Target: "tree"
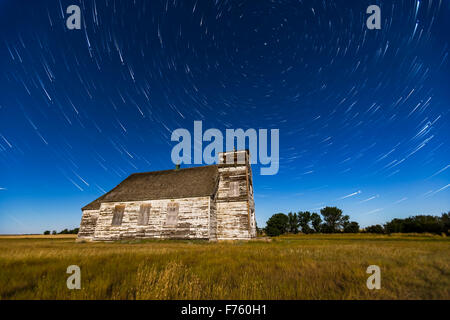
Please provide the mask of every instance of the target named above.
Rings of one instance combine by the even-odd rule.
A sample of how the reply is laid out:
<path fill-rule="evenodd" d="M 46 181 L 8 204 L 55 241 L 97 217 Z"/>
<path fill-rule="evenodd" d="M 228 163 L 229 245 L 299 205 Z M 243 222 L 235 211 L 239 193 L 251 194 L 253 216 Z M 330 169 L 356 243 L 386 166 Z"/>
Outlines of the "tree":
<path fill-rule="evenodd" d="M 344 215 L 342 219 L 341 229 L 340 231 L 346 232 L 344 231 L 345 229 L 350 223 L 349 219 L 350 219 L 348 215 Z"/>
<path fill-rule="evenodd" d="M 446 213 L 443 213 L 441 217 L 442 225 L 442 232 L 447 233 L 445 234 L 450 234 L 450 211 Z"/>
<path fill-rule="evenodd" d="M 373 226 L 366 227 L 364 230 L 364 232 L 369 233 L 382 234 L 384 233 L 384 229 L 383 226 L 379 225 L 371 225 Z"/>
<path fill-rule="evenodd" d="M 320 216 L 316 213 L 312 213 L 311 216 L 311 223 L 314 230 L 317 233 L 321 231 L 321 226 L 322 220 Z"/>
<path fill-rule="evenodd" d="M 299 212 L 298 214 L 299 220 L 299 224 L 301 228 L 302 233 L 307 234 L 312 233 L 313 229 L 310 226 L 310 225 L 312 214 L 308 211 L 304 212 Z"/>
<path fill-rule="evenodd" d="M 63 230 L 58 234 L 69 234 L 70 233 L 68 229 L 65 229 Z"/>
<path fill-rule="evenodd" d="M 47 230 L 46 232 L 45 230 L 43 234 L 46 235 L 50 235 L 50 231 Z"/>
<path fill-rule="evenodd" d="M 289 212 L 288 215 L 288 228 L 290 233 L 292 233 L 297 234 L 299 231 L 299 220 L 297 214 L 297 213 L 292 214 L 292 212 Z"/>
<path fill-rule="evenodd" d="M 322 227 L 323 229 L 322 231 L 326 233 L 335 233 L 341 231 L 344 226 L 344 224 L 348 223 L 349 217 L 350 216 L 343 216 L 342 211 L 342 210 L 336 207 L 326 207 L 320 210 L 321 214 L 323 217 L 324 223 Z"/>
<path fill-rule="evenodd" d="M 54 229 L 52 232 L 52 235 L 56 235 L 57 233 L 56 229 L 55 231 Z"/>
<path fill-rule="evenodd" d="M 354 221 L 351 222 L 347 223 L 346 223 L 343 230 L 345 234 L 346 233 L 358 233 L 360 228 L 358 223 Z"/>
<path fill-rule="evenodd" d="M 384 229 L 385 229 L 387 233 L 398 233 L 402 232 L 403 227 L 402 223 L 403 225 L 402 219 L 398 219 L 396 218 L 388 222 L 384 225 Z"/>
<path fill-rule="evenodd" d="M 448 232 L 449 223 L 448 218 L 448 214 L 442 214 L 442 216 L 420 215 L 409 217 L 405 219 L 394 219 L 389 222 L 385 224 L 385 229 L 387 233 L 423 233 L 425 232 L 439 234 L 443 232 L 449 233 Z"/>
<path fill-rule="evenodd" d="M 265 227 L 266 233 L 267 235 L 272 237 L 274 236 L 278 236 L 287 232 L 289 227 L 289 220 L 288 216 L 282 213 L 277 213 L 270 217 L 266 224 L 266 229 Z"/>

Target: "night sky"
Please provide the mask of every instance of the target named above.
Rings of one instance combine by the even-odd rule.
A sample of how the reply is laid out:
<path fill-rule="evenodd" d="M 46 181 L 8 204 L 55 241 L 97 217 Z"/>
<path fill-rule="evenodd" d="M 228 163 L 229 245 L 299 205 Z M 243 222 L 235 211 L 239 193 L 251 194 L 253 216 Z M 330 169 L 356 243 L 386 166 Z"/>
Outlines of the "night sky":
<path fill-rule="evenodd" d="M 318 212 L 322 206 L 337 206 L 363 226 L 418 214 L 439 214 L 450 209 L 450 62 L 450 1 L 446 0 L 316 0 L 279 1 L 159 0 L 56 0 L 48 1 L 0 0 L 0 233 L 35 233 L 79 226 L 82 207 L 118 184 L 131 173 L 175 168 L 170 156 L 174 143 L 170 139 L 172 131 L 178 128 L 193 130 L 193 121 L 202 120 L 204 128 L 280 129 L 280 170 L 276 176 L 260 176 L 258 164 L 253 166 L 257 223 L 261 227 L 273 213 L 308 210 Z M 66 29 L 66 8 L 72 4 L 80 5 L 82 13 L 82 30 Z M 374 3 L 381 6 L 382 30 L 368 30 L 366 8 Z"/>

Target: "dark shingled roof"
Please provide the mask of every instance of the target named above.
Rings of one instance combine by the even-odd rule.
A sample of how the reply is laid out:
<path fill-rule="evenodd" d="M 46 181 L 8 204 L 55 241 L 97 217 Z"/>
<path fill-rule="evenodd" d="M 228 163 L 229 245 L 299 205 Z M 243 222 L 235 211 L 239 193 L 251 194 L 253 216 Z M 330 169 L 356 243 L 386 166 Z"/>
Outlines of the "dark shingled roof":
<path fill-rule="evenodd" d="M 211 196 L 215 193 L 218 180 L 218 165 L 207 166 L 188 168 L 176 170 L 170 170 L 141 173 L 132 174 L 117 186 L 109 192 L 82 208 L 82 210 L 98 210 L 102 202 L 115 202 L 138 201 L 164 199 L 174 199 L 194 197 Z"/>

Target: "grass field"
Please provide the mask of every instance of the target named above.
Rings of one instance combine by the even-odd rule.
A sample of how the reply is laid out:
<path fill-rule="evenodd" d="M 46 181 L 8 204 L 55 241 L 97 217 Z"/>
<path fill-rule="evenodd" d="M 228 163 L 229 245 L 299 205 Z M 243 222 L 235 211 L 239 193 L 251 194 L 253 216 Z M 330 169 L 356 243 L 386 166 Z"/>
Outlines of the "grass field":
<path fill-rule="evenodd" d="M 302 235 L 277 238 L 272 241 L 230 242 L 213 243 L 196 241 L 146 241 L 107 243 L 75 243 L 73 236 L 58 237 L 8 236 L 0 237 L 0 299 L 450 299 L 450 238 L 428 235 L 362 235 Z M 81 269 L 81 290 L 67 290 L 66 281 L 69 276 L 66 272 L 68 265 L 78 265 Z M 368 265 L 378 265 L 381 269 L 381 290 L 368 290 L 366 285 Z"/>

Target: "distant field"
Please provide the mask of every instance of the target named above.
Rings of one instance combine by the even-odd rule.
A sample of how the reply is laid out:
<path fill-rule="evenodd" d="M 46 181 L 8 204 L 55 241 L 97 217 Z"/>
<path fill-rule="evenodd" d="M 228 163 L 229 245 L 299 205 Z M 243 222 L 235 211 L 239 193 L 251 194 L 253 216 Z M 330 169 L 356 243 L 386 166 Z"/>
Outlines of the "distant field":
<path fill-rule="evenodd" d="M 77 236 L 73 234 L 59 234 L 55 235 L 0 235 L 0 239 L 76 239 Z"/>
<path fill-rule="evenodd" d="M 363 235 L 302 235 L 277 238 L 270 242 L 263 241 L 214 243 L 195 241 L 145 241 L 106 243 L 74 243 L 74 235 L 56 236 L 0 236 L 0 299 L 450 299 L 450 238 L 427 235 Z M 378 265 L 381 269 L 381 290 L 368 290 L 366 286 L 366 268 L 370 265 Z M 66 286 L 67 277 L 66 270 L 69 265 L 78 265 L 81 269 L 81 290 L 68 290 Z"/>

